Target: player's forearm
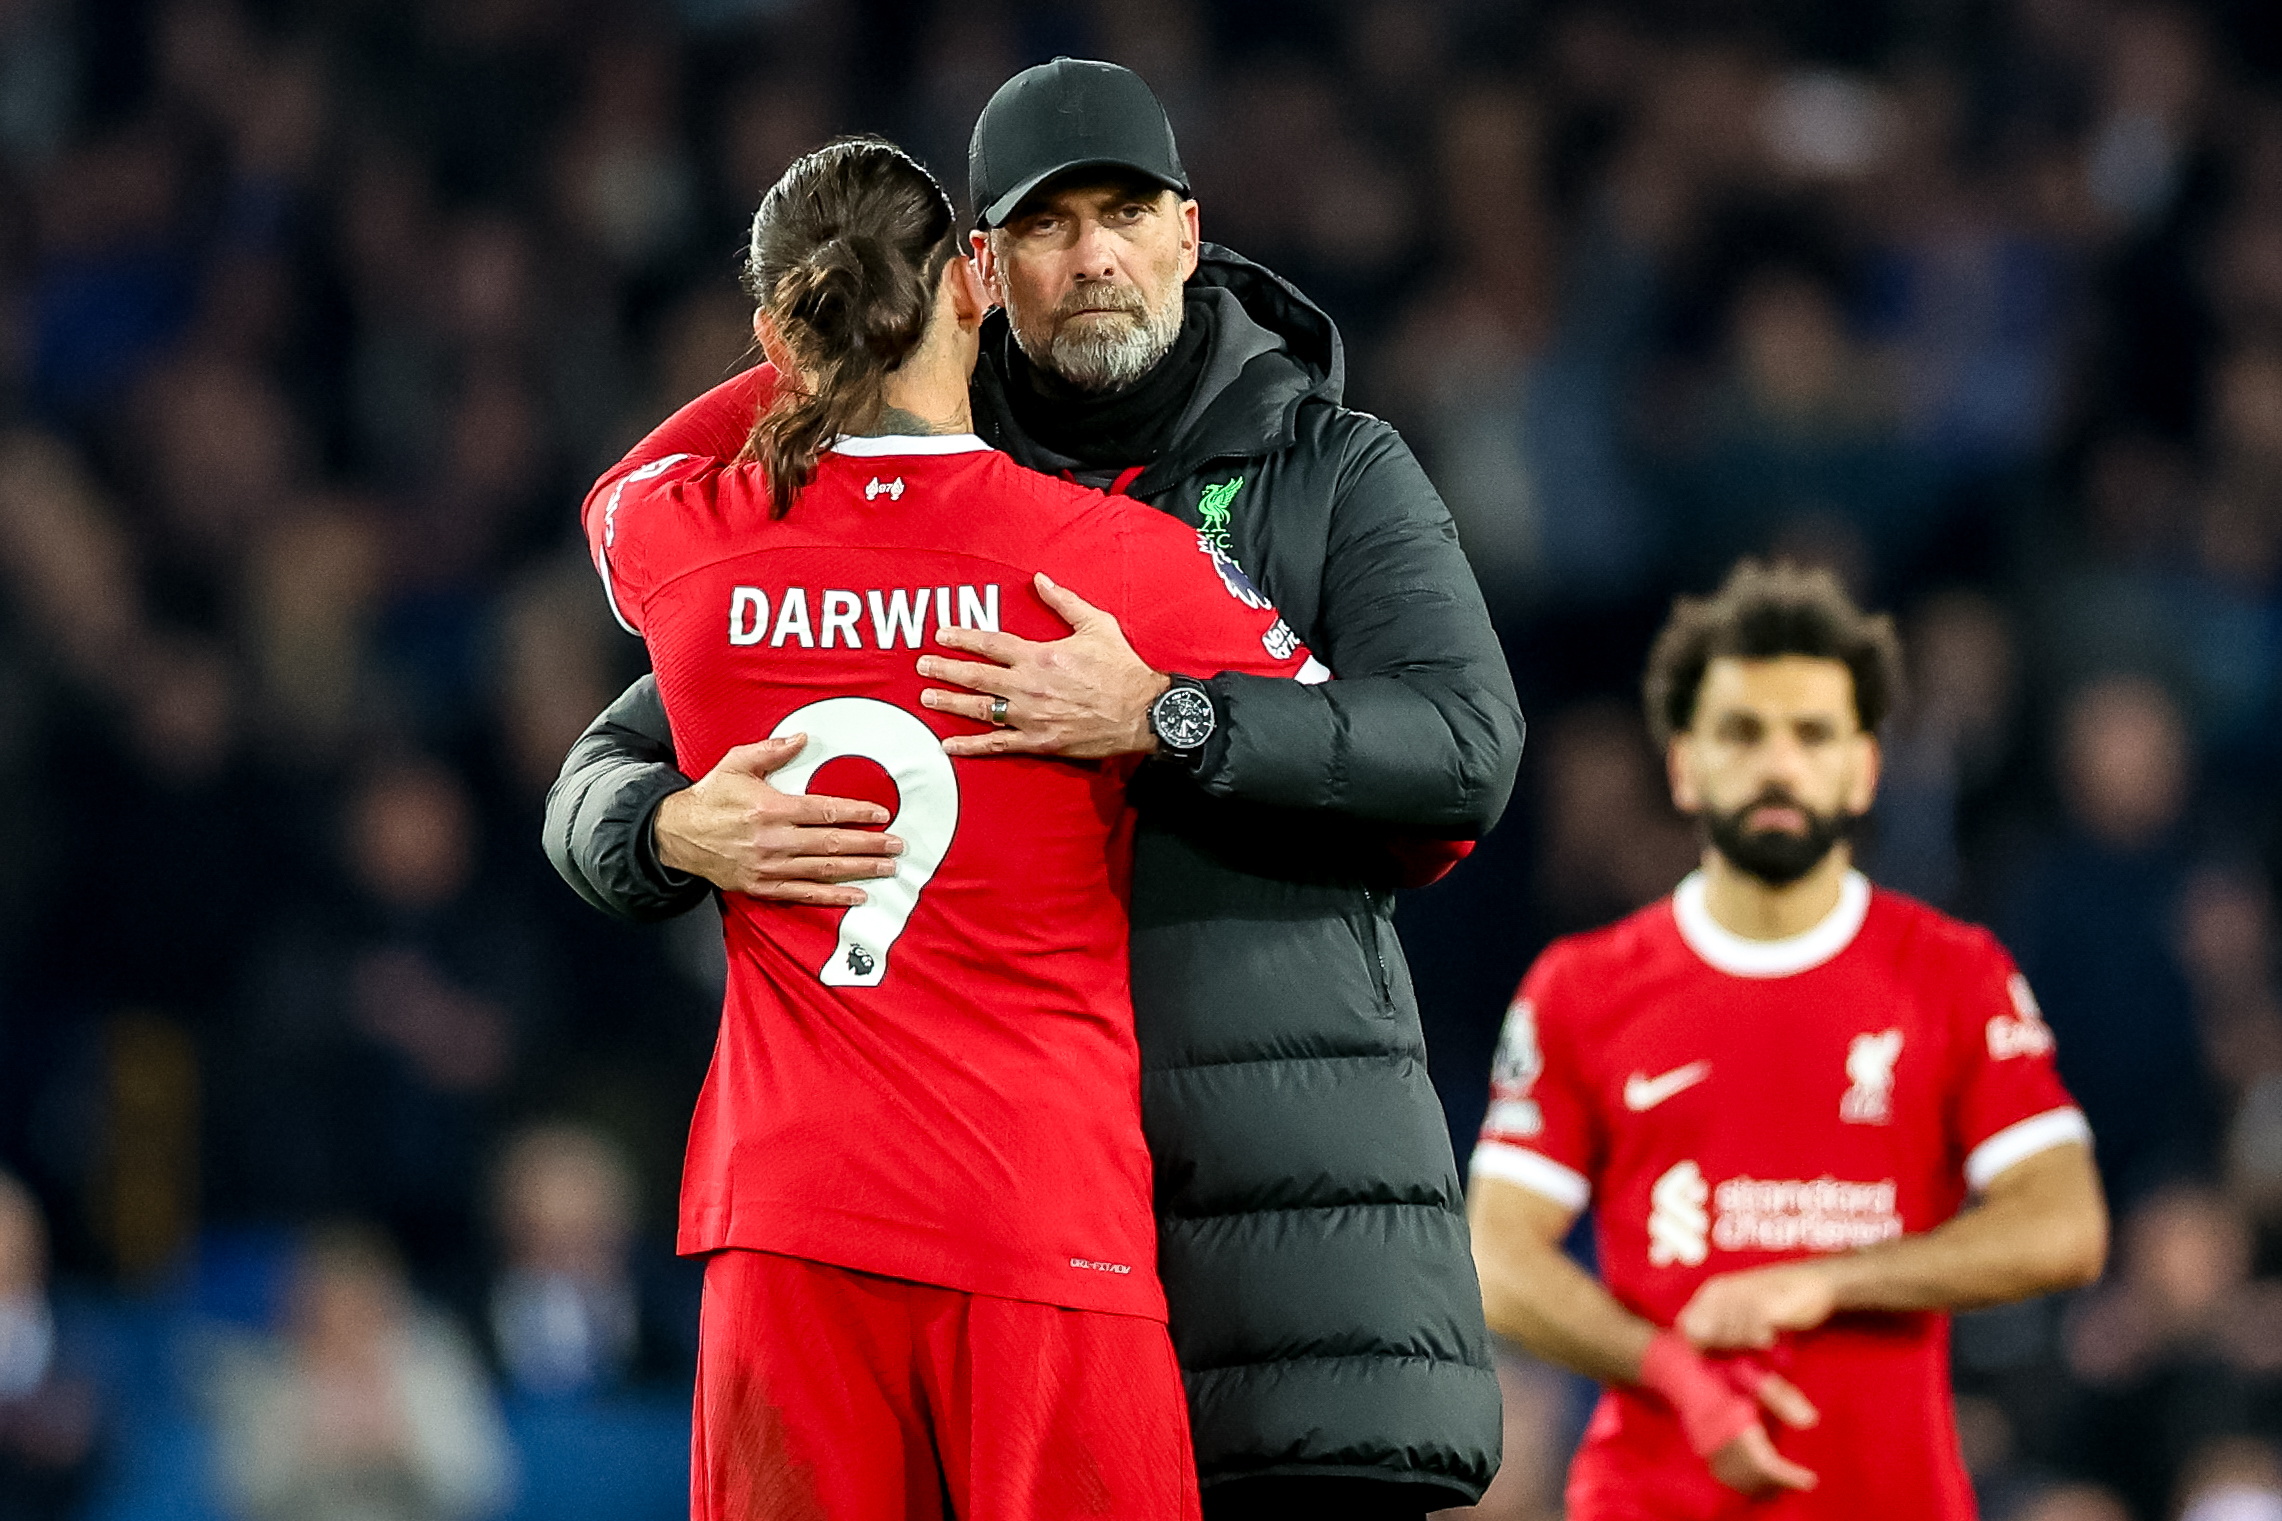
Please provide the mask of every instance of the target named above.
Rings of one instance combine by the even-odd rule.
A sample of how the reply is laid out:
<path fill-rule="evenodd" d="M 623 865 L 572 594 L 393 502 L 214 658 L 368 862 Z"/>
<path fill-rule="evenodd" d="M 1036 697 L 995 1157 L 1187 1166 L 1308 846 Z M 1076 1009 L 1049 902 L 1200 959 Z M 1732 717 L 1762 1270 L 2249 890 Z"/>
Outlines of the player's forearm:
<path fill-rule="evenodd" d="M 1493 1331 L 1521 1345 L 1536 1356 L 1607 1384 L 1637 1383 L 1642 1359 L 1656 1328 L 1628 1311 L 1562 1252 L 1539 1248 L 1517 1262 L 1511 1252 L 1495 1267 L 1477 1253 L 1487 1323 Z"/>
<path fill-rule="evenodd" d="M 2065 1220 L 1987 1220 L 1977 1210 L 1927 1233 L 1863 1250 L 1831 1261 L 1835 1310 L 1883 1311 L 1966 1310 L 1989 1307 L 2081 1285 L 2097 1275 L 2096 1259 L 2081 1248 Z"/>
<path fill-rule="evenodd" d="M 1657 1328 L 1629 1311 L 1536 1228 L 1517 1219 L 1509 1201 L 1484 1198 L 1503 1186 L 1478 1181 L 1470 1210 L 1476 1263 L 1486 1319 L 1491 1331 L 1519 1344 L 1537 1357 L 1605 1383 L 1626 1384 L 1638 1381 L 1641 1361 Z"/>
<path fill-rule="evenodd" d="M 2098 1276 L 2105 1259 L 2108 1223 L 2088 1148 L 2066 1145 L 2018 1164 L 2019 1178 L 2001 1178 L 1980 1205 L 1933 1230 L 1832 1259 L 1827 1264 L 1836 1309 L 1877 1311 L 1964 1310 L 2011 1302 L 2088 1283 Z"/>

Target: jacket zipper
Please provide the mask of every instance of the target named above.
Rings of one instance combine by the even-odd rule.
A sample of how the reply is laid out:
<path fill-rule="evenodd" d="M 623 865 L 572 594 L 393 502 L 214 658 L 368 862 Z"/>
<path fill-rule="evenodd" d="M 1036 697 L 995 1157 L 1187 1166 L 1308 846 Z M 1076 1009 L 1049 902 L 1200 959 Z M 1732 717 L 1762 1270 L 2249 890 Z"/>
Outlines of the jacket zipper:
<path fill-rule="evenodd" d="M 1379 922 L 1376 911 L 1376 893 L 1365 886 L 1362 890 L 1366 908 L 1366 921 L 1371 944 L 1371 951 L 1376 973 L 1377 989 L 1382 1005 L 1392 1008 L 1391 978 L 1384 954 Z"/>

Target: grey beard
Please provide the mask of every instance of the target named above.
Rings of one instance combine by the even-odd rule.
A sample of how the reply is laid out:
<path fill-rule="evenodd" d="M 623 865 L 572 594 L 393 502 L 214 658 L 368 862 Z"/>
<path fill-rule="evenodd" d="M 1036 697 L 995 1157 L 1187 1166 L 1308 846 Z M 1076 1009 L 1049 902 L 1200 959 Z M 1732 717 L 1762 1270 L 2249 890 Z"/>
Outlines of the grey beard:
<path fill-rule="evenodd" d="M 1178 338 L 1184 318 L 1183 302 L 1175 299 L 1156 312 L 1145 309 L 1136 314 L 1139 320 L 1121 328 L 1111 323 L 1092 324 L 1084 331 L 1059 330 L 1046 344 L 1044 354 L 1036 351 L 1017 325 L 1013 330 L 1016 343 L 1028 360 L 1076 390 L 1092 392 L 1115 390 L 1140 379 L 1166 355 Z"/>

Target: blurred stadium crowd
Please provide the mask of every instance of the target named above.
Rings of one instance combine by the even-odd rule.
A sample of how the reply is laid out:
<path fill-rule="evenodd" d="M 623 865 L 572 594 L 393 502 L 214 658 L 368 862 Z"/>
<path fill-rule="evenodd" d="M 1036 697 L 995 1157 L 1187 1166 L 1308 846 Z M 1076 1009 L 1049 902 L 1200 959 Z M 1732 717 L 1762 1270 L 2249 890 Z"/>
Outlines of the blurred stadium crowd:
<path fill-rule="evenodd" d="M 1666 892 L 1693 856 L 1636 713 L 1638 664 L 1668 601 L 1754 549 L 1830 562 L 1903 620 L 1915 677 L 1868 842 L 1878 879 L 1998 927 L 2040 992 L 2123 1222 L 2111 1281 L 2077 1299 L 1964 1318 L 1955 1348 L 1968 1454 L 1993 1516 L 2038 1521 L 2282 1518 L 2282 640 L 2282 15 L 2258 0 L 2190 7 L 2103 0 L 1262 1 L 1252 4 L 719 0 L 0 0 L 0 1164 L 23 1184 L 0 1187 L 0 1519 L 665 1517 L 681 1497 L 696 1281 L 670 1254 L 673 1179 L 720 976 L 710 915 L 654 934 L 606 924 L 551 877 L 535 845 L 541 798 L 571 738 L 641 665 L 591 583 L 573 518 L 585 482 L 660 415 L 745 361 L 749 317 L 732 281 L 745 219 L 789 158 L 838 130 L 879 129 L 915 148 L 961 194 L 967 127 L 1001 79 L 1060 51 L 1133 65 L 1168 102 L 1213 237 L 1292 277 L 1344 326 L 1354 400 L 1399 424 L 1443 487 L 1502 628 L 1534 733 L 1512 814 L 1469 865 L 1403 911 L 1453 1135 L 1470 1145 L 1501 1005 L 1537 947 Z M 1567 1379 L 1509 1366 L 1508 1469 L 1483 1514 L 1550 1517 L 1581 1406 Z"/>

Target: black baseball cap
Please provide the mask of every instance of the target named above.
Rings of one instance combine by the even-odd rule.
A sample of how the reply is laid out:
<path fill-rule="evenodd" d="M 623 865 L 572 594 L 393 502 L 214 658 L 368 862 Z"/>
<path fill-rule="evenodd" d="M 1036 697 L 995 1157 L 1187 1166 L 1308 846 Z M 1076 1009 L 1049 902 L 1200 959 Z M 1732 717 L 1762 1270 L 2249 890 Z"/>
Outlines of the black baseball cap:
<path fill-rule="evenodd" d="M 1185 198 L 1191 193 L 1165 110 L 1144 81 L 1132 71 L 1108 62 L 1060 57 L 1012 76 L 992 97 L 977 119 L 969 154 L 969 194 L 980 227 L 996 227 L 1044 181 L 1072 169 L 1100 167 L 1131 171 L 1161 183 Z"/>

